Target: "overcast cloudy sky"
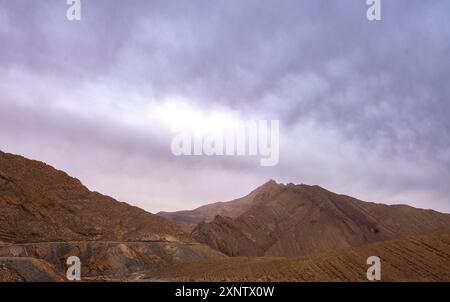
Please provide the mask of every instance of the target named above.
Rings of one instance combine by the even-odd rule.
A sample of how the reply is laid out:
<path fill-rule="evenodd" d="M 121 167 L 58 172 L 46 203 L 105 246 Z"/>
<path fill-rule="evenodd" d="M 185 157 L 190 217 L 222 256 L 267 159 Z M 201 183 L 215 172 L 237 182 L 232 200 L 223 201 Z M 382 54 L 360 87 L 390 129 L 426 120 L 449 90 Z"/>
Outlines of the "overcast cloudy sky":
<path fill-rule="evenodd" d="M 270 0 L 192 0 L 156 1 L 82 0 L 82 18 L 80 22 L 69 22 L 66 17 L 66 0 L 0 0 L 0 150 L 44 161 L 80 179 L 89 188 L 152 211 L 187 209 L 211 202 L 228 200 L 242 196 L 271 178 L 281 182 L 317 184 L 333 191 L 376 202 L 399 203 L 450 212 L 450 0 L 382 0 L 382 22 L 369 22 L 366 18 L 366 0 Z M 230 116 L 244 120 L 257 119 L 280 120 L 280 163 L 273 167 L 261 167 L 254 157 L 176 157 L 169 151 L 173 133 L 170 122 L 190 115 L 203 118 L 213 115 Z"/>

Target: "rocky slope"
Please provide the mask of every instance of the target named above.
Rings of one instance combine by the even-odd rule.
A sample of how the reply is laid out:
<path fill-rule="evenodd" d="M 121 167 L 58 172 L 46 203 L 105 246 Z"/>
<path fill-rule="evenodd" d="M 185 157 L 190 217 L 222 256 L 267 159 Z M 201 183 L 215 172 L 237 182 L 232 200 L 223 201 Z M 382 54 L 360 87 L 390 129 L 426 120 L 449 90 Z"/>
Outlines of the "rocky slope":
<path fill-rule="evenodd" d="M 76 179 L 41 162 L 29 160 L 20 156 L 0 152 L 0 260 L 27 257 L 45 260 L 59 272 L 65 271 L 64 262 L 68 256 L 80 256 L 85 274 L 93 275 L 98 274 L 128 273 L 145 269 L 157 265 L 179 263 L 212 257 L 224 257 L 220 253 L 198 243 L 172 223 L 163 218 L 96 192 L 91 192 Z M 3 268 L 3 275 L 14 278 L 14 273 L 10 269 Z"/>
<path fill-rule="evenodd" d="M 430 234 L 450 234 L 450 215 L 439 213 L 435 211 L 418 209 L 403 205 L 391 206 L 364 202 L 347 196 L 335 194 L 317 186 L 297 185 L 283 185 L 270 180 L 246 197 L 225 204 L 232 215 L 217 215 L 213 220 L 208 222 L 217 206 L 208 206 L 192 211 L 189 215 L 203 213 L 205 208 L 209 209 L 208 216 L 203 216 L 205 221 L 198 224 L 192 232 L 194 238 L 230 256 L 284 256 L 293 257 L 334 250 L 413 235 Z M 175 215 L 164 215 L 175 222 L 180 213 Z"/>
<path fill-rule="evenodd" d="M 156 268 L 144 274 L 142 278 L 150 280 L 195 281 L 367 281 L 366 274 L 368 267 L 366 261 L 369 256 L 377 256 L 381 258 L 381 281 L 450 281 L 450 235 L 433 235 L 431 236 L 416 236 L 397 240 L 374 243 L 332 252 L 294 258 L 259 258 L 235 257 L 226 259 L 208 260 L 171 266 L 163 269 Z"/>
<path fill-rule="evenodd" d="M 0 258 L 0 281 L 5 282 L 60 282 L 64 281 L 63 275 L 57 272 L 52 265 L 45 261 L 44 260 L 27 257 L 21 258 Z"/>
<path fill-rule="evenodd" d="M 225 256 L 211 249 L 205 245 L 196 243 L 186 244 L 181 244 L 177 242 L 129 242 L 83 241 L 72 242 L 54 242 L 19 244 L 6 244 L 0 245 L 0 263 L 6 259 L 19 259 L 30 258 L 43 260 L 47 263 L 51 264 L 53 269 L 64 276 L 67 268 L 65 262 L 68 257 L 73 256 L 78 256 L 81 260 L 81 269 L 83 278 L 88 278 L 99 276 L 121 276 L 137 272 L 141 272 L 152 268 L 195 261 L 200 259 L 217 258 L 225 258 Z"/>
<path fill-rule="evenodd" d="M 0 152 L 0 241 L 17 243 L 56 241 L 99 240 L 132 241 L 160 240 L 192 242 L 191 238 L 166 220 L 136 207 L 131 206 L 95 192 L 91 192 L 76 179 L 41 162 L 29 160 L 19 156 Z"/>

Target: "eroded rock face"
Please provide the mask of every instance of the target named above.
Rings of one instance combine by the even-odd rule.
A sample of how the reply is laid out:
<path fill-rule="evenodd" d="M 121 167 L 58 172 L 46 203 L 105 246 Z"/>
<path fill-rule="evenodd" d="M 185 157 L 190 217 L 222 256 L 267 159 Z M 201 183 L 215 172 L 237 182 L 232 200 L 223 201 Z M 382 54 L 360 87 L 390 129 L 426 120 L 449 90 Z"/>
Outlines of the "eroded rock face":
<path fill-rule="evenodd" d="M 152 269 L 156 267 L 171 265 L 211 258 L 226 258 L 223 254 L 212 250 L 206 245 L 196 243 L 192 244 L 182 244 L 174 242 L 116 242 L 94 241 L 82 241 L 76 242 L 31 243 L 27 244 L 16 244 L 0 245 L 0 259 L 32 258 L 45 260 L 48 263 L 52 264 L 56 271 L 64 275 L 67 268 L 65 261 L 69 256 L 76 256 L 81 259 L 82 271 L 82 277 L 111 276 L 116 275 L 120 276 Z"/>
<path fill-rule="evenodd" d="M 0 281 L 5 282 L 60 282 L 65 280 L 62 275 L 55 271 L 54 267 L 44 260 L 26 257 L 18 258 L 4 258 L 0 257 Z"/>
<path fill-rule="evenodd" d="M 434 234 L 450 234 L 450 215 L 428 210 L 417 209 L 407 206 L 390 206 L 365 202 L 346 196 L 335 194 L 317 186 L 297 185 L 286 185 L 269 183 L 261 187 L 251 201 L 246 201 L 248 206 L 240 215 L 233 217 L 216 216 L 212 221 L 200 223 L 192 232 L 192 236 L 200 242 L 205 243 L 218 250 L 230 256 L 281 256 L 292 257 L 347 248 L 374 242 L 400 238 L 411 235 Z"/>

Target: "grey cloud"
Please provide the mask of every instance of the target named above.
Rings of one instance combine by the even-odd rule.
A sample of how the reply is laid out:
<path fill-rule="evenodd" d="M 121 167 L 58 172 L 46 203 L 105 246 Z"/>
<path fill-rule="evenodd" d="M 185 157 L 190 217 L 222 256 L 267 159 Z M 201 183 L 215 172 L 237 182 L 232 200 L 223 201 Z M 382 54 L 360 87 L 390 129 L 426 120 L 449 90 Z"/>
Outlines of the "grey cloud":
<path fill-rule="evenodd" d="M 114 170 L 116 159 L 126 155 L 141 158 L 139 166 L 171 167 L 173 176 L 189 169 L 201 183 L 205 180 L 205 171 L 231 176 L 241 174 L 246 186 L 271 177 L 289 182 L 310 181 L 365 198 L 407 202 L 450 210 L 447 180 L 450 176 L 450 87 L 450 40 L 449 1 L 383 1 L 383 22 L 370 23 L 365 19 L 366 1 L 285 0 L 279 1 L 234 0 L 212 1 L 123 1 L 95 0 L 83 1 L 82 23 L 70 23 L 65 18 L 65 1 L 0 0 L 0 81 L 2 128 L 21 137 L 40 136 L 42 146 L 47 141 L 64 141 L 82 153 L 100 148 L 112 161 L 96 171 L 106 178 L 104 169 Z M 232 108 L 247 118 L 281 119 L 283 144 L 280 166 L 264 170 L 246 159 L 198 158 L 174 159 L 167 152 L 170 135 L 158 126 L 143 129 L 127 128 L 119 117 L 101 117 L 102 107 L 119 113 L 125 106 L 140 107 L 173 96 L 182 96 L 206 112 L 217 106 Z M 212 197 L 212 190 L 195 191 L 193 180 L 180 195 L 193 205 L 202 201 L 202 195 Z M 71 97 L 71 107 L 78 90 L 83 90 L 77 102 L 79 108 L 67 118 L 59 105 L 70 104 L 64 93 Z M 108 88 L 114 97 L 104 95 L 106 105 L 100 106 L 95 88 L 90 95 L 86 87 Z M 139 196 L 133 195 L 131 187 L 120 195 L 146 199 L 148 209 L 152 206 L 144 188 Z M 25 150 L 8 134 L 8 147 L 14 150 Z M 146 178 L 148 182 L 165 183 L 155 175 Z M 45 153 L 46 159 L 54 156 L 65 157 L 56 151 Z M 84 176 L 83 172 L 67 163 L 66 168 Z M 143 172 L 136 168 L 129 176 L 137 178 Z M 348 152 L 331 154 L 341 147 Z M 226 192 L 224 183 L 216 192 Z M 20 83 L 10 74 L 19 74 Z M 169 193 L 160 192 L 159 200 Z M 251 189 L 243 185 L 237 190 Z M 172 179 L 182 182 L 181 176 Z"/>

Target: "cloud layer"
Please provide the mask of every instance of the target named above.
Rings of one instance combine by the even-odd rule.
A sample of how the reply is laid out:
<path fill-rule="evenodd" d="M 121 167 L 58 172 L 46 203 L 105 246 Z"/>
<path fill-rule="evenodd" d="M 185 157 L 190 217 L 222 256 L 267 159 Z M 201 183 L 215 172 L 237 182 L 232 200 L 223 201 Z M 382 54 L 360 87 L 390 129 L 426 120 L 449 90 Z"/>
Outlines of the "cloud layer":
<path fill-rule="evenodd" d="M 0 149 L 43 160 L 79 178 L 91 188 L 152 211 L 190 208 L 212 201 L 225 200 L 240 196 L 270 178 L 285 182 L 317 184 L 332 190 L 372 201 L 407 204 L 450 212 L 450 99 L 450 40 L 449 1 L 382 1 L 382 22 L 367 22 L 365 1 L 286 0 L 154 1 L 82 0 L 82 22 L 67 22 L 65 1 L 0 0 Z M 263 169 L 254 158 L 174 157 L 169 150 L 173 134 L 164 119 L 166 104 L 184 104 L 203 115 L 227 112 L 244 119 L 279 119 L 281 124 L 280 165 Z"/>

